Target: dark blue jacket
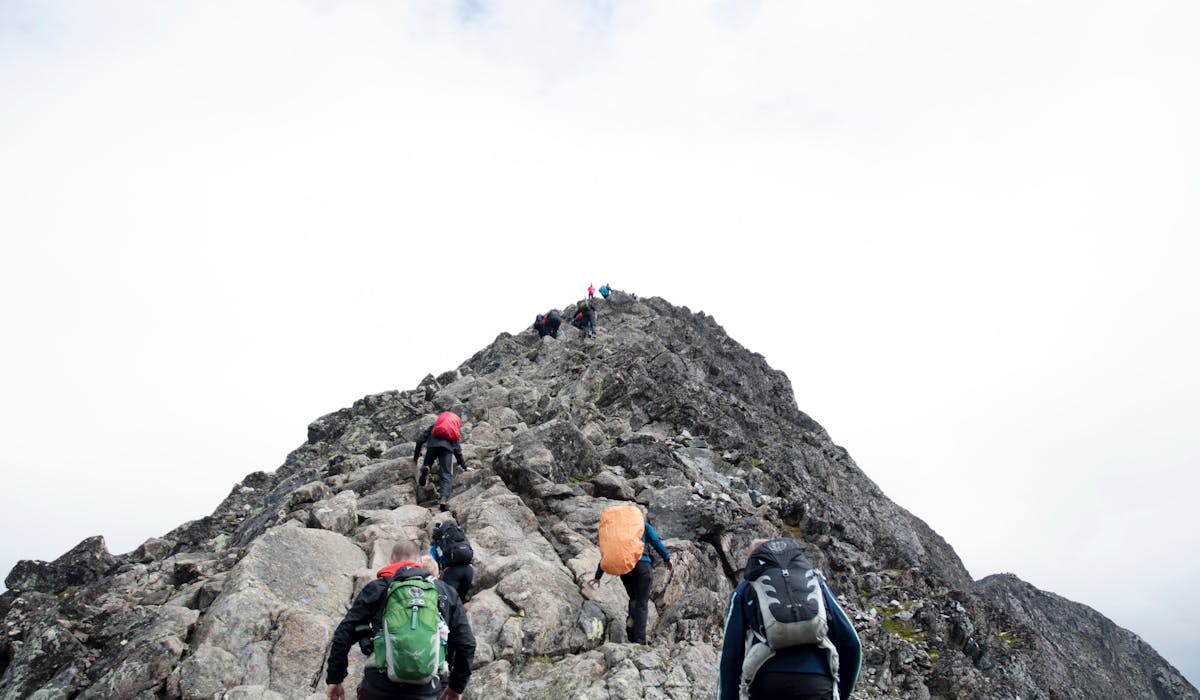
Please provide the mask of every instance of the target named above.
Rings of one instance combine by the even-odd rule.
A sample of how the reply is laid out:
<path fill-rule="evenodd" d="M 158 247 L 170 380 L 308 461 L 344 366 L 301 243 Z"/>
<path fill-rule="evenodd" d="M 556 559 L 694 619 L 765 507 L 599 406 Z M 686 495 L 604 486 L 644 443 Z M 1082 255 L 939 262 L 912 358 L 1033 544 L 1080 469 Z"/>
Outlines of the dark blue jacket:
<path fill-rule="evenodd" d="M 757 604 L 749 582 L 744 579 L 732 593 L 727 613 L 719 670 L 717 700 L 738 700 L 748 627 L 753 624 L 762 633 L 760 617 L 756 608 Z M 820 580 L 829 622 L 828 636 L 838 651 L 839 664 L 838 695 L 844 700 L 849 698 L 858 675 L 861 659 L 861 644 L 852 624 L 831 593 L 824 580 Z M 798 646 L 780 650 L 760 668 L 758 673 L 777 672 L 831 675 L 827 651 L 817 646 Z"/>
<path fill-rule="evenodd" d="M 432 435 L 433 425 L 419 433 L 415 446 L 413 461 L 419 460 L 423 447 L 428 443 L 429 449 L 440 448 L 446 449 L 452 452 L 459 466 L 466 470 L 466 466 L 461 448 L 460 442 L 452 441 L 436 436 Z"/>
<path fill-rule="evenodd" d="M 642 539 L 644 546 L 644 553 L 639 561 L 652 562 L 650 554 L 650 547 L 653 546 L 664 562 L 670 562 L 670 557 L 669 552 L 665 547 L 656 531 L 650 523 L 646 522 Z M 595 580 L 600 580 L 605 573 L 599 564 L 595 574 Z"/>

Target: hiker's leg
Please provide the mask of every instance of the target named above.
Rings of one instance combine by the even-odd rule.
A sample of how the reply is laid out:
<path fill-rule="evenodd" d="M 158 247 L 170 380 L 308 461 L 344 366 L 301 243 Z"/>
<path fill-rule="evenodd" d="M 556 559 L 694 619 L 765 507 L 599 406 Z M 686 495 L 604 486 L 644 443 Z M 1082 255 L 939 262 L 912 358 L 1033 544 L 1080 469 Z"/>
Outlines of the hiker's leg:
<path fill-rule="evenodd" d="M 440 500 L 443 502 L 448 501 L 452 487 L 453 465 L 453 454 L 451 450 L 446 448 L 439 448 L 438 458 L 440 465 Z"/>
<path fill-rule="evenodd" d="M 470 589 L 473 582 L 473 568 L 468 565 L 457 565 L 445 569 L 441 578 L 456 591 L 465 603 Z"/>
<path fill-rule="evenodd" d="M 436 457 L 436 452 L 437 448 L 427 448 L 424 457 L 420 475 L 421 477 L 420 482 L 422 486 L 425 483 L 428 475 L 429 470 Z"/>
<path fill-rule="evenodd" d="M 653 580 L 653 572 L 651 564 L 645 561 L 639 561 L 634 570 L 621 577 L 630 599 L 629 610 L 632 626 L 628 631 L 629 640 L 636 643 L 645 644 L 649 601 Z"/>

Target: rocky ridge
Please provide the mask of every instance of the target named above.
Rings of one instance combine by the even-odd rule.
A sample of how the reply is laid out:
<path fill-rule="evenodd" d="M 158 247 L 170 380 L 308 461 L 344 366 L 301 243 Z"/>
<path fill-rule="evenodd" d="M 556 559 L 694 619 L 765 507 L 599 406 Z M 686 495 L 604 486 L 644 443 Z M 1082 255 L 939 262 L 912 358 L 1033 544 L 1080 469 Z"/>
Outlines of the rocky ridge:
<path fill-rule="evenodd" d="M 333 628 L 397 539 L 426 537 L 438 515 L 415 501 L 412 441 L 440 410 L 454 410 L 464 418 L 464 454 L 479 470 L 457 475 L 450 509 L 471 536 L 476 552 L 476 587 L 468 612 L 480 647 L 467 698 L 712 698 L 724 608 L 753 538 L 784 534 L 802 541 L 854 621 L 864 645 L 864 662 L 855 698 L 1200 698 L 1200 694 L 1146 644 L 1094 611 L 1004 575 L 973 582 L 950 546 L 924 523 L 886 498 L 817 422 L 798 410 L 789 379 L 728 337 L 712 318 L 655 298 L 637 302 L 618 292 L 600 305 L 598 337 L 584 340 L 566 326 L 559 339 L 504 334 L 453 371 L 425 378 L 415 389 L 368 396 L 309 425 L 308 438 L 277 470 L 248 475 L 208 517 L 187 523 L 123 556 L 110 555 L 100 537 L 89 538 L 53 563 L 22 561 L 9 573 L 0 603 L 0 698 L 324 698 L 323 665 Z M 644 504 L 677 563 L 673 575 L 658 567 L 652 599 L 649 647 L 624 640 L 625 594 L 621 585 L 583 586 L 597 564 L 596 522 L 603 507 L 624 500 Z M 366 659 L 353 651 L 351 688 Z"/>

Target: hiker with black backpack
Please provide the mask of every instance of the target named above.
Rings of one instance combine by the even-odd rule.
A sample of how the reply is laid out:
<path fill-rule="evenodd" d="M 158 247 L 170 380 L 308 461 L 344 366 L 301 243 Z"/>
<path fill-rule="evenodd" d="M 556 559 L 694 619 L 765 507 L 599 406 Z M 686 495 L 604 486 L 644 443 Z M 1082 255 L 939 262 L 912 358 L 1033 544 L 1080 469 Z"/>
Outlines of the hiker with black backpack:
<path fill-rule="evenodd" d="M 473 582 L 474 572 L 472 565 L 474 554 L 468 538 L 462 527 L 451 518 L 435 525 L 432 534 L 432 544 L 430 554 L 440 569 L 440 579 L 455 589 L 464 603 L 468 600 L 470 588 Z"/>
<path fill-rule="evenodd" d="M 862 648 L 854 627 L 837 602 L 820 572 L 812 566 L 797 542 L 786 538 L 753 541 L 743 579 L 732 593 L 727 613 L 719 670 L 717 700 L 736 700 L 747 697 L 753 700 L 784 698 L 795 700 L 848 700 L 858 677 Z"/>
<path fill-rule="evenodd" d="M 472 471 L 466 465 L 460 445 L 461 433 L 461 420 L 457 414 L 446 411 L 439 414 L 433 425 L 421 432 L 416 441 L 413 459 L 414 465 L 418 464 L 423 446 L 428 445 L 424 461 L 419 470 L 418 486 L 423 490 L 426 485 L 430 468 L 434 461 L 438 461 L 440 470 L 439 491 L 439 509 L 444 512 L 448 510 L 448 501 L 452 487 L 453 467 L 452 456 L 464 471 Z"/>
<path fill-rule="evenodd" d="M 366 669 L 356 698 L 363 700 L 460 700 L 471 674 L 476 643 L 461 600 L 452 587 L 434 577 L 416 563 L 422 549 L 416 541 L 404 540 L 393 546 L 390 564 L 377 571 L 377 578 L 364 587 L 334 632 L 327 663 L 327 700 L 344 700 L 349 653 L 356 640 L 370 649 L 374 657 L 374 666 Z M 445 662 L 449 662 L 449 680 L 445 683 L 439 675 Z"/>
<path fill-rule="evenodd" d="M 561 323 L 561 315 L 556 309 L 552 309 L 545 314 L 537 314 L 533 328 L 538 334 L 540 338 L 549 335 L 557 340 L 558 333 Z"/>
<path fill-rule="evenodd" d="M 553 338 L 557 339 L 559 330 L 561 323 L 561 315 L 557 309 L 551 309 L 545 316 L 543 322 L 543 331 L 542 336 L 549 335 Z"/>
<path fill-rule="evenodd" d="M 599 586 L 604 573 L 620 576 L 629 598 L 626 632 L 629 642 L 645 644 L 650 597 L 653 581 L 653 567 L 651 557 L 651 548 L 659 554 L 668 570 L 674 571 L 669 553 L 655 529 L 648 522 L 639 506 L 631 505 L 618 505 L 607 508 L 601 513 L 598 536 L 601 558 L 593 578 L 589 583 L 594 586 Z"/>
<path fill-rule="evenodd" d="M 577 323 L 572 323 L 580 329 L 582 337 L 595 336 L 595 311 L 592 307 L 590 302 L 585 300 L 580 303 L 576 316 Z"/>

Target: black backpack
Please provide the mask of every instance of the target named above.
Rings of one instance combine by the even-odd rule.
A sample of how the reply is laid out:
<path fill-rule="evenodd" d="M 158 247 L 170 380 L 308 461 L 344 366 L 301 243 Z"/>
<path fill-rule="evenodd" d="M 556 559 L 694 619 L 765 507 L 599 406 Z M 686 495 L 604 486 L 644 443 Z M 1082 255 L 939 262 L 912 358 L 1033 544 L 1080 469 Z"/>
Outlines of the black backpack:
<path fill-rule="evenodd" d="M 473 559 L 473 551 L 465 532 L 458 524 L 451 521 L 447 521 L 436 526 L 433 535 L 433 542 L 440 552 L 442 567 L 469 564 Z"/>
<path fill-rule="evenodd" d="M 749 584 L 750 599 L 757 610 L 752 625 L 743 667 L 743 684 L 748 687 L 758 669 L 779 649 L 799 645 L 816 645 L 827 652 L 833 677 L 837 680 L 839 663 L 837 650 L 828 636 L 828 614 L 820 582 L 822 577 L 805 556 L 797 542 L 786 538 L 776 538 L 762 544 L 753 551 L 743 576 Z"/>

